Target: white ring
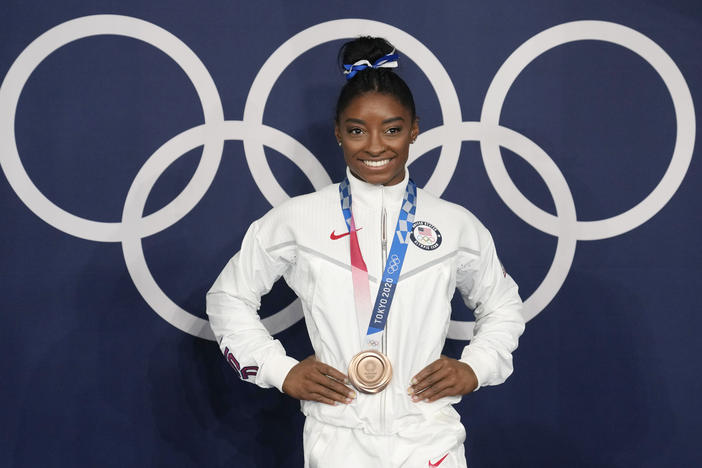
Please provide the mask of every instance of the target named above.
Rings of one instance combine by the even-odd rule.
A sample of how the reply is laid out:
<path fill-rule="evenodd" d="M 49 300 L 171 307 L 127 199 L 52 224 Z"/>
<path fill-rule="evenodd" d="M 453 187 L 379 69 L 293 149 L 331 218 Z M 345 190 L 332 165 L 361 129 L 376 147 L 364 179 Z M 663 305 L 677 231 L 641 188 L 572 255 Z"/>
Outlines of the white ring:
<path fill-rule="evenodd" d="M 635 52 L 650 64 L 662 78 L 672 98 L 677 124 L 676 142 L 671 161 L 662 179 L 652 192 L 641 202 L 627 211 L 611 218 L 594 221 L 577 221 L 576 225 L 565 227 L 569 230 L 576 229 L 578 240 L 594 240 L 617 236 L 637 227 L 651 218 L 666 204 L 677 190 L 685 176 L 692 157 L 695 137 L 695 113 L 690 91 L 679 69 L 665 51 L 649 38 L 630 28 L 613 23 L 601 21 L 578 21 L 559 25 L 548 29 L 531 38 L 514 51 L 497 72 L 487 92 L 480 121 L 498 126 L 502 106 L 509 89 L 517 77 L 532 60 L 552 48 L 570 42 L 582 40 L 600 40 L 616 44 Z M 501 198 L 515 214 L 532 226 L 544 232 L 557 236 L 562 233 L 563 224 L 556 217 L 533 204 L 514 185 L 504 165 L 498 146 L 481 142 L 482 155 L 488 176 Z"/>
<path fill-rule="evenodd" d="M 562 174 L 551 158 L 537 145 L 524 136 L 504 127 L 494 126 L 479 122 L 464 122 L 459 131 L 462 141 L 484 141 L 507 148 L 521 157 L 534 168 L 545 183 L 554 201 L 559 222 L 565 225 L 574 224 L 576 217 L 574 202 L 566 181 Z M 572 264 L 577 241 L 572 233 L 565 229 L 559 238 L 552 265 L 539 286 L 524 302 L 523 314 L 526 321 L 530 320 L 546 307 L 555 296 L 562 285 Z M 471 338 L 475 322 L 451 320 L 447 338 L 466 340 Z M 446 129 L 436 128 L 432 137 L 441 140 Z M 454 131 L 448 132 L 454 135 Z"/>
<path fill-rule="evenodd" d="M 225 139 L 243 139 L 247 162 L 255 181 L 272 206 L 288 198 L 271 172 L 262 149 L 267 145 L 295 162 L 317 190 L 331 182 L 319 160 L 294 138 L 262 124 L 264 106 L 274 84 L 291 60 L 318 44 L 359 34 L 381 34 L 404 49 L 423 68 L 439 99 L 444 124 L 423 133 L 412 148 L 408 164 L 435 147 L 442 147 L 439 163 L 424 189 L 438 196 L 442 194 L 455 172 L 461 141 L 479 141 L 488 176 L 503 202 L 524 221 L 542 231 L 559 237 L 553 262 L 541 284 L 525 302 L 524 315 L 528 321 L 548 305 L 562 285 L 571 266 L 577 240 L 593 240 L 619 235 L 647 221 L 668 202 L 683 180 L 691 159 L 695 136 L 695 113 L 689 89 L 677 66 L 659 46 L 643 35 L 625 26 L 599 21 L 579 21 L 555 26 L 529 39 L 506 60 L 488 88 L 480 122 L 462 122 L 458 99 L 452 83 L 443 66 L 429 50 L 410 35 L 385 23 L 356 19 L 330 21 L 308 28 L 289 39 L 274 52 L 258 73 L 247 98 L 243 121 L 224 121 L 221 103 L 212 78 L 195 54 L 175 36 L 149 22 L 118 15 L 96 15 L 68 21 L 39 36 L 17 57 L 0 87 L 0 162 L 11 186 L 28 208 L 49 224 L 76 237 L 105 242 L 122 241 L 125 260 L 132 279 L 147 303 L 163 318 L 181 330 L 203 338 L 214 339 L 208 322 L 181 309 L 158 287 L 146 264 L 141 239 L 174 225 L 200 201 L 215 177 Z M 48 200 L 30 180 L 19 157 L 14 136 L 14 119 L 20 94 L 30 75 L 49 54 L 75 39 L 111 33 L 141 40 L 160 49 L 181 66 L 193 84 L 204 108 L 205 124 L 186 131 L 169 140 L 147 160 L 132 183 L 126 199 L 121 223 L 96 222 L 71 215 Z M 570 188 L 555 163 L 540 147 L 524 136 L 498 125 L 502 105 L 512 83 L 530 62 L 551 48 L 577 40 L 601 40 L 621 45 L 640 55 L 659 73 L 672 97 L 677 123 L 677 134 L 672 160 L 659 184 L 642 202 L 620 215 L 597 221 L 578 222 Z M 197 169 L 185 189 L 165 207 L 147 217 L 142 216 L 147 197 L 161 174 L 178 158 L 202 144 L 205 148 Z M 558 212 L 555 217 L 532 204 L 513 184 L 502 162 L 500 146 L 510 149 L 531 164 L 545 182 Z M 299 299 L 262 322 L 275 335 L 303 318 Z M 473 322 L 452 321 L 448 338 L 467 339 L 472 335 Z"/>
<path fill-rule="evenodd" d="M 271 90 L 278 78 L 293 60 L 310 49 L 326 42 L 361 35 L 381 35 L 398 47 L 409 57 L 414 57 L 415 61 L 424 72 L 432 85 L 439 101 L 445 126 L 458 127 L 462 120 L 459 102 L 454 86 L 443 66 L 429 49 L 409 34 L 399 29 L 384 23 L 361 19 L 342 19 L 321 23 L 304 30 L 287 40 L 266 60 L 255 78 L 247 98 L 243 120 L 249 123 L 260 125 L 263 121 L 263 113 Z M 261 146 L 253 141 L 245 140 L 244 145 L 247 162 L 255 182 L 268 202 L 274 207 L 289 198 L 287 194 L 277 181 L 271 170 Z M 442 194 L 450 181 L 456 167 L 460 151 L 460 142 L 454 140 L 443 144 L 437 167 L 424 188 L 424 189 L 438 196 Z"/>
<path fill-rule="evenodd" d="M 125 237 L 125 227 L 117 222 L 100 222 L 81 218 L 60 208 L 43 195 L 30 179 L 23 166 L 18 153 L 15 137 L 15 114 L 20 94 L 29 77 L 40 63 L 51 53 L 70 42 L 87 37 L 110 34 L 130 37 L 147 43 L 161 50 L 181 67 L 193 84 L 202 104 L 205 122 L 214 123 L 223 120 L 223 110 L 216 87 L 206 68 L 192 50 L 171 33 L 151 23 L 134 18 L 116 15 L 96 15 L 70 20 L 47 31 L 32 42 L 18 57 L 10 68 L 0 88 L 0 164 L 11 186 L 26 206 L 44 221 L 62 231 L 77 237 L 101 242 L 118 242 Z M 195 206 L 204 194 L 216 173 L 221 155 L 223 141 L 206 141 L 200 162 L 192 178 L 182 192 L 166 206 L 139 221 L 139 230 L 145 235 L 153 234 L 177 222 Z"/>
<path fill-rule="evenodd" d="M 239 121 L 226 121 L 216 125 L 201 125 L 185 131 L 168 141 L 149 158 L 135 178 L 127 195 L 123 212 L 122 222 L 125 227 L 138 226 L 149 194 L 161 174 L 176 160 L 201 145 L 206 141 L 243 140 L 253 133 L 251 126 Z M 142 234 L 136 229 L 125 229 L 126 236 L 121 243 L 128 271 L 137 289 L 152 309 L 166 321 L 177 328 L 192 335 L 211 340 L 215 338 L 207 321 L 191 314 L 173 302 L 159 287 L 148 268 L 142 246 Z M 265 137 L 266 145 L 285 155 L 294 154 L 288 158 L 302 169 L 314 166 L 315 159 L 310 155 L 304 157 L 300 147 L 294 140 L 283 133 L 269 127 L 262 126 L 257 133 Z M 302 318 L 301 308 L 298 299 L 291 304 L 263 321 L 272 333 L 282 331 Z M 316 190 L 329 184 L 330 180 L 309 178 Z"/>

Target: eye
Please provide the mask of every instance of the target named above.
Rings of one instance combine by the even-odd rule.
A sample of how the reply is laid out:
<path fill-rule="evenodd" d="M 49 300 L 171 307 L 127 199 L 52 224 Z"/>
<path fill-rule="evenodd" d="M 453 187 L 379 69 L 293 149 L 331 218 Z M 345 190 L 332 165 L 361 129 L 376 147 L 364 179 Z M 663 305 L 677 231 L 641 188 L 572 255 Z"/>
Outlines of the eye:
<path fill-rule="evenodd" d="M 352 127 L 347 129 L 347 133 L 355 136 L 360 135 L 365 132 L 362 129 L 358 127 Z"/>
<path fill-rule="evenodd" d="M 392 127 L 388 129 L 387 128 L 386 133 L 388 134 L 395 135 L 393 134 L 398 134 L 402 132 L 402 127 Z"/>

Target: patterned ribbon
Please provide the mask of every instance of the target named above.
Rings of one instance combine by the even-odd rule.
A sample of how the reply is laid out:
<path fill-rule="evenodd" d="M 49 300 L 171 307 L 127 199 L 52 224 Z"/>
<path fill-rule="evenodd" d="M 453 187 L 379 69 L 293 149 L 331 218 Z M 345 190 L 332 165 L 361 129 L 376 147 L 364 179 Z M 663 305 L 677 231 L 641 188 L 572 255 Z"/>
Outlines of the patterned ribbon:
<path fill-rule="evenodd" d="M 380 349 L 387 319 L 404 260 L 416 209 L 416 184 L 410 178 L 407 184 L 395 231 L 391 248 L 383 272 L 383 276 L 374 305 L 370 310 L 370 299 L 368 271 L 360 249 L 351 207 L 352 203 L 349 181 L 347 177 L 339 186 L 341 207 L 350 235 L 350 252 L 352 271 L 352 281 L 356 314 L 359 318 L 366 317 L 371 310 L 370 322 L 364 340 L 363 349 Z"/>
<path fill-rule="evenodd" d="M 367 68 L 394 68 L 398 67 L 398 61 L 399 55 L 393 50 L 392 52 L 378 59 L 372 64 L 367 60 L 360 60 L 352 64 L 344 64 L 343 66 L 347 81 L 354 77 L 357 72 Z"/>

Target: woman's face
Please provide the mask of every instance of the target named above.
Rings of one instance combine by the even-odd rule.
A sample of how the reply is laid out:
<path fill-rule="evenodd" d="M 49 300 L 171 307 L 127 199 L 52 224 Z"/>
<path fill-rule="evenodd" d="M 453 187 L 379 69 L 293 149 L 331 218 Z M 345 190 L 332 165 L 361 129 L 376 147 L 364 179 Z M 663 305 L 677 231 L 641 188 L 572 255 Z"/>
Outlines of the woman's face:
<path fill-rule="evenodd" d="M 411 112 L 393 96 L 376 92 L 371 92 L 356 96 L 340 114 L 335 129 L 336 138 L 341 144 L 346 162 L 352 174 L 362 180 L 375 185 L 395 185 L 403 180 L 410 144 L 419 133 L 417 119 L 412 120 Z"/>

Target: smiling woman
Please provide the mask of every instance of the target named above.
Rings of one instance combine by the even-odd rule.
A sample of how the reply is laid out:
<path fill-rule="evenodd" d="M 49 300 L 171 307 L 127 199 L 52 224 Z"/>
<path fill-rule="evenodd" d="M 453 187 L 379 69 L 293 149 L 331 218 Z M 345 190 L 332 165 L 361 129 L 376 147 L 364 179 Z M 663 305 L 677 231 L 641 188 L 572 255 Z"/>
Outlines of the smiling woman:
<path fill-rule="evenodd" d="M 511 355 L 524 328 L 517 286 L 501 267 L 490 234 L 475 217 L 462 207 L 443 201 L 416 187 L 407 170 L 409 147 L 420 132 L 413 97 L 405 82 L 394 72 L 399 56 L 385 39 L 362 37 L 343 45 L 340 55 L 346 80 L 337 103 L 334 132 L 348 166 L 345 180 L 314 193 L 287 200 L 250 226 L 238 254 L 231 259 L 207 295 L 207 313 L 223 354 L 242 379 L 264 387 L 275 387 L 300 401 L 306 419 L 303 437 L 305 467 L 393 467 L 418 466 L 465 467 L 465 430 L 451 405 L 478 388 L 501 383 L 512 373 Z M 255 313 L 261 298 L 281 275 L 300 298 L 315 355 L 299 361 L 287 355 L 281 344 L 272 338 Z M 458 360 L 441 355 L 451 315 L 451 299 L 456 288 L 476 314 L 475 336 Z"/>
<path fill-rule="evenodd" d="M 335 134 L 342 147 L 345 160 L 352 174 L 363 181 L 377 185 L 395 185 L 404 179 L 405 166 L 408 160 L 409 146 L 414 140 L 419 131 L 416 117 L 413 119 L 409 110 L 394 96 L 374 91 L 357 96 L 341 113 L 335 127 Z"/>
<path fill-rule="evenodd" d="M 344 45 L 340 52 L 343 62 L 342 67 L 347 77 L 347 82 L 340 92 L 336 110 L 335 135 L 344 153 L 345 160 L 352 174 L 363 181 L 373 184 L 392 185 L 402 182 L 409 151 L 409 144 L 415 140 L 419 131 L 413 96 L 405 82 L 391 70 L 397 66 L 397 55 L 394 48 L 382 38 L 362 37 Z"/>

